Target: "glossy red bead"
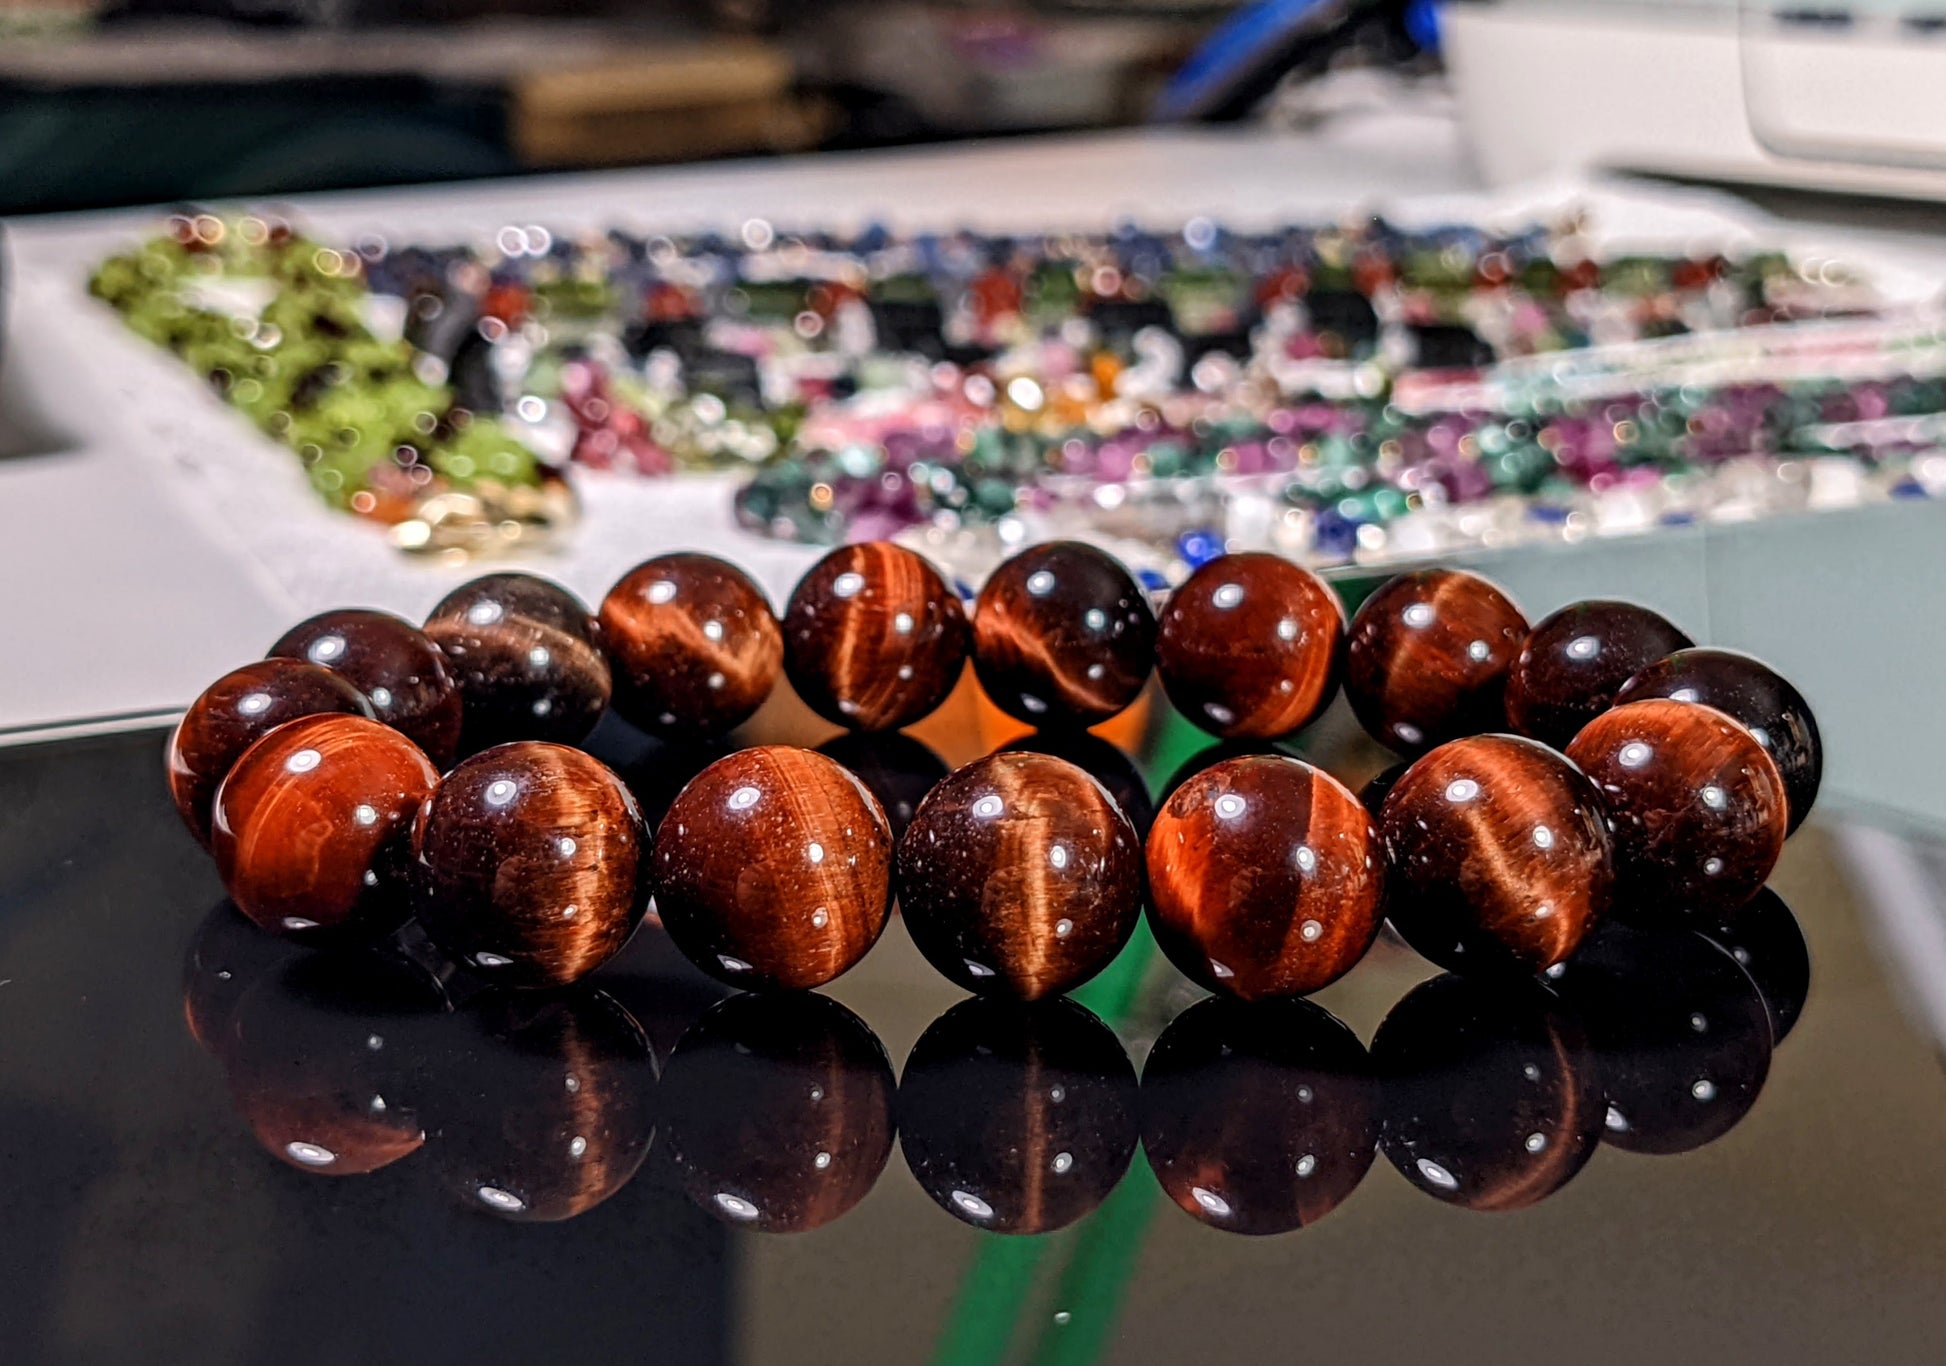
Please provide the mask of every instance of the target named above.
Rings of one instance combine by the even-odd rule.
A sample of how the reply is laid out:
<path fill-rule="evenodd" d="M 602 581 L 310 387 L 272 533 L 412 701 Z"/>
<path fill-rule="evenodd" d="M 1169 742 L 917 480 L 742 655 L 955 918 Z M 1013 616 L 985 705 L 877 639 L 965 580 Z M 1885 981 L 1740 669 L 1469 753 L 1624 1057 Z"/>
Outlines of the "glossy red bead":
<path fill-rule="evenodd" d="M 1488 580 L 1463 570 L 1439 568 L 1397 575 L 1372 594 L 1353 617 L 1347 642 L 1345 690 L 1356 717 L 1371 736 L 1401 753 L 1416 754 L 1459 736 L 1502 729 L 1504 680 L 1528 632 L 1527 622 L 1509 598 Z"/>
<path fill-rule="evenodd" d="M 1033 726 L 1090 726 L 1123 710 L 1139 695 L 1154 666 L 1156 623 L 1145 593 L 1121 563 L 1085 542 L 1056 541 L 1034 546 L 1001 564 L 983 585 L 973 613 L 974 666 L 984 692 L 1003 710 Z"/>
<path fill-rule="evenodd" d="M 649 835 L 632 794 L 612 771 L 585 752 L 545 742 L 524 741 L 493 747 L 464 761 L 442 780 L 413 836 L 420 883 L 419 920 L 444 952 L 496 983 L 516 987 L 551 987 L 573 982 L 593 971 L 622 948 L 643 916 L 650 885 Z"/>
<path fill-rule="evenodd" d="M 1187 780 L 1170 795 L 1155 819 L 1146 845 L 1152 922 L 1160 948 L 1181 971 L 1206 988 L 1250 1000 L 1304 995 L 1316 991 L 1350 970 L 1367 951 L 1379 928 L 1384 875 L 1376 830 L 1358 799 L 1333 777 L 1293 757 L 1262 755 L 1228 759 Z"/>
<path fill-rule="evenodd" d="M 858 962 L 882 934 L 889 915 L 893 845 L 889 824 L 878 802 L 854 775 L 818 753 L 786 746 L 762 746 L 735 752 L 704 769 L 677 797 L 659 827 L 656 848 L 657 905 L 665 927 L 683 954 L 706 972 L 736 986 L 808 989 L 830 981 Z"/>
<path fill-rule="evenodd" d="M 322 715 L 298 719 L 265 736 L 239 759 L 219 788 L 214 807 L 212 846 L 220 875 L 237 907 L 266 929 L 302 937 L 391 928 L 407 914 L 405 883 L 412 821 L 438 781 L 438 772 L 415 744 L 398 732 L 360 716 Z"/>
<path fill-rule="evenodd" d="M 1288 735 L 1313 720 L 1332 699 L 1337 686 L 1345 627 L 1343 609 L 1334 592 L 1316 575 L 1281 556 L 1239 552 L 1207 562 L 1170 595 L 1158 622 L 1157 667 L 1163 685 L 1173 705 L 1199 727 L 1225 738 L 1269 739 Z"/>
<path fill-rule="evenodd" d="M 1569 746 L 1568 755 L 1594 782 L 1611 821 L 1621 888 L 1635 910 L 1646 915 L 1679 916 L 1686 912 L 1720 913 L 1746 904 L 1764 885 L 1781 854 L 1787 830 L 1789 796 L 1776 763 L 1748 729 L 1721 712 L 1698 703 L 1658 699 L 1622 704 L 1588 724 Z"/>
<path fill-rule="evenodd" d="M 786 671 L 799 697 L 815 712 L 838 725 L 860 730 L 898 729 L 936 710 L 959 680 L 970 648 L 971 634 L 960 602 L 936 571 L 920 556 L 888 542 L 841 546 L 815 565 L 795 587 L 783 616 Z"/>
<path fill-rule="evenodd" d="M 614 671 L 614 705 L 626 718 L 645 729 L 672 731 L 690 736 L 712 736 L 728 731 L 752 715 L 768 697 L 781 672 L 783 650 L 781 630 L 762 590 L 740 569 L 712 556 L 692 552 L 660 556 L 636 567 L 615 584 L 601 604 L 599 615 L 603 641 Z"/>
<path fill-rule="evenodd" d="M 1038 753 L 1003 751 L 963 767 L 937 786 L 921 803 L 898 848 L 898 898 L 905 925 L 930 963 L 953 982 L 969 990 L 1031 1000 L 1068 991 L 1098 974 L 1124 947 L 1140 914 L 1143 848 L 1129 819 L 1099 782 L 1065 760 Z"/>
<path fill-rule="evenodd" d="M 1604 808 L 1592 783 L 1566 759 L 1536 742 L 1508 735 L 1483 735 L 1452 741 L 1421 757 L 1397 780 L 1384 800 L 1380 825 L 1388 864 L 1388 915 L 1402 936 L 1429 959 L 1456 970 L 1510 965 L 1537 972 L 1567 958 L 1609 909 L 1616 877 Z"/>
<path fill-rule="evenodd" d="M 288 721 L 314 714 L 336 714 L 371 718 L 373 709 L 363 695 L 348 681 L 320 667 L 296 660 L 272 659 L 243 666 L 215 682 L 190 705 L 167 742 L 165 762 L 171 796 L 191 833 L 207 847 L 210 842 L 211 808 L 217 789 L 239 757 L 264 734 Z"/>

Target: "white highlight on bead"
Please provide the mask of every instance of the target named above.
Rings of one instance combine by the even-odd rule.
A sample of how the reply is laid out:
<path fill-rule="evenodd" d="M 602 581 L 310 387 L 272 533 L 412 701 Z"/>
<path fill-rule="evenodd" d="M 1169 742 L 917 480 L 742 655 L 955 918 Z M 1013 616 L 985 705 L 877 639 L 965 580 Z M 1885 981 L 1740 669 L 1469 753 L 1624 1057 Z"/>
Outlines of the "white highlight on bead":
<path fill-rule="evenodd" d="M 308 748 L 297 751 L 288 757 L 285 764 L 286 770 L 291 773 L 303 773 L 315 770 L 321 762 L 321 754 L 317 749 Z"/>
<path fill-rule="evenodd" d="M 1217 588 L 1212 595 L 1212 604 L 1219 609 L 1226 610 L 1233 608 L 1241 603 L 1244 597 L 1244 590 L 1240 584 L 1226 583 Z"/>
<path fill-rule="evenodd" d="M 865 581 L 863 576 L 856 572 L 847 572 L 838 576 L 834 582 L 832 590 L 835 597 L 848 599 L 856 595 L 864 587 Z"/>

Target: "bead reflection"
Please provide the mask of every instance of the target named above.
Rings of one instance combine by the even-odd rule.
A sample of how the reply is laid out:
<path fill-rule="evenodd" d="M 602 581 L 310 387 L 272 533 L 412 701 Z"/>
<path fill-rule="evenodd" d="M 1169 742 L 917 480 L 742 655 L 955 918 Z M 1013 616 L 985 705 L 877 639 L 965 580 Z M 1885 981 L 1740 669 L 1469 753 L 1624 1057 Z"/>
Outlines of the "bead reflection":
<path fill-rule="evenodd" d="M 921 800 L 950 772 L 944 761 L 926 744 L 901 732 L 848 732 L 819 745 L 818 752 L 849 769 L 878 800 L 886 813 L 895 840 L 903 834 Z"/>
<path fill-rule="evenodd" d="M 1069 1225 L 1098 1206 L 1126 1172 L 1137 1138 L 1135 1073 L 1113 1032 L 1085 1008 L 1063 998 L 1027 1004 L 980 997 L 957 1005 L 927 1028 L 907 1059 L 899 1093 L 900 1143 L 907 1165 L 930 1196 L 956 1218 L 980 1228 L 1007 1233 L 1039 1233 Z"/>
<path fill-rule="evenodd" d="M 1213 997 L 1185 1010 L 1159 1037 L 1143 1071 L 1141 1090 L 1142 1141 L 1149 1165 L 1168 1196 L 1189 1215 L 1220 1229 L 1245 1234 L 1273 1234 L 1313 1224 L 1337 1207 L 1358 1186 L 1373 1162 L 1378 1130 L 1378 1099 L 1365 1050 L 1351 1030 L 1319 1006 L 1303 1001 L 1249 1003 Z"/>
<path fill-rule="evenodd" d="M 1437 1199 L 1476 1210 L 1512 1210 L 1532 1205 L 1557 1191 L 1579 1172 L 1596 1148 L 1604 1113 L 1599 1076 L 1580 1025 L 1545 989 L 1514 979 L 1482 981 L 1447 975 L 1422 983 L 1393 1007 L 1373 1039 L 1372 1056 L 1384 1088 L 1382 1150 L 1406 1180 Z"/>
<path fill-rule="evenodd" d="M 632 1179 L 647 1153 L 652 1135 L 653 1059 L 640 1026 L 618 1003 L 600 991 L 579 987 L 544 996 L 490 991 L 448 1021 L 427 1068 L 427 1110 L 435 1134 L 431 1159 L 442 1181 L 462 1203 L 511 1220 L 547 1222 L 576 1217 L 610 1198 Z"/>
<path fill-rule="evenodd" d="M 1667 1154 L 1691 1151 L 1719 1138 L 1737 1124 L 1753 1106 L 1767 1076 L 1773 1047 L 1769 1010 L 1755 983 L 1729 952 L 1702 935 L 1687 930 L 1643 929 L 1617 923 L 1606 927 L 1585 944 L 1559 975 L 1559 990 L 1584 1021 L 1596 1054 L 1607 1099 L 1603 1139 L 1613 1146 L 1636 1152 Z"/>
<path fill-rule="evenodd" d="M 732 1224 L 773 1232 L 805 1231 L 843 1216 L 871 1190 L 892 1152 L 895 1081 L 889 1059 L 878 1039 L 858 1017 L 828 998 L 808 993 L 735 996 L 711 1008 L 681 1037 L 660 1088 L 667 1146 L 689 1197 L 702 1208 Z"/>
<path fill-rule="evenodd" d="M 431 980 L 404 963 L 370 955 L 301 957 L 259 975 L 243 994 L 217 1040 L 235 1108 L 260 1144 L 277 1159 L 314 1175 L 346 1176 L 374 1172 L 417 1151 L 426 1140 L 420 1101 L 424 1083 L 417 1064 L 418 1048 L 443 1002 Z"/>
<path fill-rule="evenodd" d="M 1799 1019 L 1809 993 L 1811 970 L 1808 946 L 1794 914 L 1778 894 L 1766 887 L 1749 903 L 1730 916 L 1714 922 L 1695 924 L 1694 929 L 1728 952 L 1751 977 L 1769 1010 L 1774 1045 L 1781 1045 Z"/>
<path fill-rule="evenodd" d="M 203 919 L 192 938 L 184 963 L 182 991 L 185 1023 L 198 1044 L 213 1055 L 219 1053 L 226 1028 L 238 1002 L 263 975 L 300 956 L 302 951 L 289 940 L 268 934 L 252 923 L 227 899 L 214 907 Z"/>

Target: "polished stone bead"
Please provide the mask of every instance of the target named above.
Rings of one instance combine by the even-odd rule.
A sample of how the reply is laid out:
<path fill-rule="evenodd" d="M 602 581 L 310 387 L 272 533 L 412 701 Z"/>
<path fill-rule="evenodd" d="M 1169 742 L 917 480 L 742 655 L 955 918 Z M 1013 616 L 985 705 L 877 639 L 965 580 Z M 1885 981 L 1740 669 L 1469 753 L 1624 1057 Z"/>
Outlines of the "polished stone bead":
<path fill-rule="evenodd" d="M 550 580 L 510 571 L 477 578 L 447 594 L 427 619 L 424 632 L 443 652 L 464 699 L 461 750 L 467 754 L 517 739 L 575 745 L 588 735 L 610 702 L 611 670 L 601 647 L 600 625 L 578 598 Z"/>
<path fill-rule="evenodd" d="M 1599 796 L 1589 780 L 1559 755 L 1534 741 L 1507 735 L 1484 735 L 1449 742 L 1417 760 L 1385 797 L 1380 824 L 1388 866 L 1387 915 L 1402 937 L 1434 962 L 1457 971 L 1513 967 L 1530 973 L 1567 958 L 1610 907 L 1615 878 L 1609 830 Z"/>
<path fill-rule="evenodd" d="M 1140 836 L 1145 840 L 1155 813 L 1154 801 L 1139 767 L 1124 750 L 1107 740 L 1086 731 L 1065 730 L 1033 733 L 1006 745 L 1006 750 L 1051 755 L 1078 767 L 1106 788 Z"/>
<path fill-rule="evenodd" d="M 1023 1003 L 987 997 L 962 1002 L 928 1026 L 908 1056 L 898 1093 L 899 1140 L 908 1167 L 926 1193 L 951 1215 L 978 1228 L 1001 1233 L 1036 1234 L 1067 1226 L 1095 1209 L 1125 1175 L 1138 1138 L 1136 1075 L 1116 1036 L 1094 1015 L 1068 999 Z"/>
<path fill-rule="evenodd" d="M 737 567 L 707 554 L 677 553 L 650 559 L 617 581 L 600 606 L 601 635 L 614 673 L 614 705 L 623 716 L 645 729 L 675 731 L 693 738 L 724 733 L 751 716 L 765 702 L 782 671 L 782 634 L 764 592 Z"/>
<path fill-rule="evenodd" d="M 417 746 L 396 731 L 360 716 L 320 715 L 295 720 L 263 738 L 239 759 L 219 788 L 214 805 L 212 848 L 220 875 L 236 906 L 265 929 L 297 937 L 321 938 L 390 930 L 409 912 L 406 890 L 411 823 L 438 782 L 438 773 Z"/>
<path fill-rule="evenodd" d="M 1767 1004 L 1752 979 L 1723 947 L 1688 929 L 1615 924 L 1604 927 L 1558 974 L 1557 988 L 1585 1025 L 1597 1057 L 1607 1098 L 1603 1139 L 1612 1146 L 1640 1153 L 1669 1154 L 1691 1151 L 1724 1135 L 1751 1110 L 1768 1074 L 1774 1044 Z"/>
<path fill-rule="evenodd" d="M 1617 695 L 1618 704 L 1660 697 L 1702 703 L 1725 713 L 1748 728 L 1776 763 L 1785 784 L 1790 806 L 1787 833 L 1799 827 L 1812 808 L 1822 779 L 1822 746 L 1819 730 L 1809 706 L 1796 688 L 1758 659 L 1730 650 L 1701 647 L 1673 653 L 1630 678 Z"/>
<path fill-rule="evenodd" d="M 1375 739 L 1402 754 L 1418 754 L 1450 739 L 1502 728 L 1504 681 L 1527 633 L 1528 623 L 1505 594 L 1486 579 L 1462 570 L 1440 568 L 1402 574 L 1385 583 L 1364 602 L 1352 620 L 1346 650 L 1345 692 L 1358 720 Z"/>
<path fill-rule="evenodd" d="M 388 613 L 356 608 L 321 613 L 291 629 L 270 648 L 269 655 L 304 660 L 342 675 L 369 699 L 376 719 L 412 739 L 440 770 L 450 766 L 457 754 L 462 724 L 462 697 L 441 652 L 418 627 Z"/>
<path fill-rule="evenodd" d="M 919 950 L 943 975 L 968 990 L 1029 1000 L 1068 992 L 1099 973 L 1124 947 L 1140 916 L 1143 848 L 1132 825 L 1100 783 L 1064 759 L 1005 750 L 957 770 L 926 797 L 898 846 L 897 895 L 906 926 Z"/>
<path fill-rule="evenodd" d="M 785 746 L 763 746 L 736 752 L 704 769 L 680 794 L 659 827 L 656 852 L 657 903 L 663 923 L 682 952 L 706 972 L 736 986 L 806 989 L 825 984 L 854 965 L 874 945 L 888 920 L 893 843 L 889 825 L 878 802 L 852 774 L 819 753 Z"/>
<path fill-rule="evenodd" d="M 1393 1007 L 1373 1038 L 1372 1057 L 1383 1087 L 1384 1119 L 1380 1150 L 1415 1188 L 1443 1202 L 1485 1212 L 1526 1208 L 1555 1193 L 1579 1172 L 1597 1148 L 1604 1119 L 1602 1077 L 1578 1020 L 1542 987 L 1519 979 L 1491 982 L 1449 975 L 1420 984 Z"/>
<path fill-rule="evenodd" d="M 1712 708 L 1695 703 L 1658 699 L 1620 705 L 1587 725 L 1566 752 L 1597 786 L 1613 830 L 1619 889 L 1637 913 L 1679 916 L 1692 911 L 1714 916 L 1750 901 L 1768 878 L 1782 852 L 1787 826 L 1788 800 L 1782 777 L 1770 756 L 1745 727 Z"/>
<path fill-rule="evenodd" d="M 248 748 L 275 727 L 303 716 L 327 713 L 372 718 L 373 712 L 368 700 L 347 680 L 321 667 L 289 659 L 271 659 L 243 666 L 222 677 L 197 698 L 171 733 L 164 758 L 171 795 L 187 827 L 200 843 L 209 846 L 213 799 L 224 777 Z"/>
<path fill-rule="evenodd" d="M 799 697 L 818 714 L 839 725 L 858 730 L 898 729 L 934 711 L 959 681 L 971 643 L 964 609 L 937 572 L 920 556 L 887 542 L 840 546 L 811 569 L 794 589 L 783 617 L 786 671 Z"/>
<path fill-rule="evenodd" d="M 1612 704 L 1622 685 L 1640 670 L 1694 642 L 1659 614 L 1630 602 L 1591 600 L 1574 603 L 1541 620 L 1528 634 L 1506 678 L 1505 705 L 1508 726 L 1518 733 L 1558 749 L 1570 742 L 1582 727 Z"/>
<path fill-rule="evenodd" d="M 1199 727 L 1225 738 L 1270 739 L 1290 734 L 1316 718 L 1336 693 L 1345 627 L 1343 609 L 1333 591 L 1313 573 L 1281 557 L 1261 552 L 1224 555 L 1204 565 L 1170 595 L 1158 623 L 1157 665 L 1162 684 L 1175 707 Z"/>
<path fill-rule="evenodd" d="M 1239 1002 L 1216 996 L 1189 1007 L 1164 1030 L 1149 1054 L 1141 1079 L 1142 1146 L 1156 1178 L 1173 1201 L 1193 1218 L 1225 1231 L 1248 1234 L 1278 1234 L 1313 1224 L 1340 1205 L 1361 1182 L 1376 1156 L 1378 1097 L 1365 1048 L 1347 1026 L 1323 1009 L 1307 1001 Z"/>
<path fill-rule="evenodd" d="M 812 993 L 739 994 L 710 1008 L 685 1032 L 672 1057 L 658 1093 L 669 1150 L 691 1201 L 731 1225 L 773 1232 L 815 1229 L 842 1216 L 870 1192 L 889 1159 L 894 1139 L 894 1073 L 883 1046 L 862 1020 L 835 1002 Z"/>
<path fill-rule="evenodd" d="M 1151 922 L 1161 949 L 1180 970 L 1206 988 L 1250 1000 L 1308 994 L 1348 972 L 1368 949 L 1380 925 L 1383 872 L 1376 830 L 1361 804 L 1338 780 L 1295 758 L 1266 755 L 1233 758 L 1204 771 L 1178 788 L 1164 803 L 1147 840 Z"/>
<path fill-rule="evenodd" d="M 642 917 L 649 892 L 649 836 L 633 797 L 612 770 L 581 751 L 536 740 L 496 746 L 461 762 L 440 784 L 414 834 L 420 922 L 445 953 L 499 985 L 548 988 L 574 982 L 619 952 Z"/>
<path fill-rule="evenodd" d="M 615 1195 L 634 1178 L 649 1150 L 654 1131 L 655 1062 L 639 1023 L 611 997 L 585 983 L 563 991 L 536 993 L 489 991 L 444 1021 L 427 1063 L 424 1109 L 438 1133 L 428 1153 L 440 1182 L 464 1207 L 514 1222 L 557 1222 L 581 1216 Z"/>
<path fill-rule="evenodd" d="M 1138 696 L 1154 666 L 1156 623 L 1145 593 L 1120 563 L 1102 551 L 1080 542 L 1047 542 L 1024 551 L 999 566 L 983 585 L 973 614 L 974 666 L 983 690 L 1003 710 L 1033 726 L 1090 726 L 1123 710 Z"/>

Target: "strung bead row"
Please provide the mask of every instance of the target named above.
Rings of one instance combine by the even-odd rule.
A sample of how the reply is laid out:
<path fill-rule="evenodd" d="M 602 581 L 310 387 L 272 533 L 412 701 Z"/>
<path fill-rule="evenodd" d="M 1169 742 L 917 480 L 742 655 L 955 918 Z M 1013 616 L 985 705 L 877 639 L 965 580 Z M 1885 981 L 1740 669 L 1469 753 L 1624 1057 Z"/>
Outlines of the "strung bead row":
<path fill-rule="evenodd" d="M 954 774 L 922 803 L 898 845 L 883 809 L 854 775 L 823 756 L 782 746 L 747 750 L 714 763 L 681 791 L 653 841 L 632 795 L 612 772 L 559 740 L 584 737 L 608 702 L 610 656 L 630 707 L 663 707 L 654 720 L 715 728 L 761 703 L 781 653 L 800 694 L 825 714 L 877 727 L 914 719 L 950 690 L 969 635 L 957 602 L 923 560 L 890 546 L 858 546 L 828 556 L 796 589 L 780 632 L 753 583 L 709 556 L 665 556 L 623 578 L 595 623 L 566 591 L 526 575 L 493 575 L 460 588 L 434 611 L 424 633 L 379 612 L 329 612 L 289 632 L 267 660 L 221 679 L 186 716 L 170 744 L 170 778 L 187 820 L 207 838 L 232 897 L 261 925 L 297 936 L 390 928 L 412 910 L 452 955 L 509 984 L 546 987 L 581 978 L 627 942 L 653 891 L 675 942 L 705 970 L 739 985 L 805 988 L 827 982 L 863 957 L 885 927 L 895 883 L 917 944 L 941 972 L 970 989 L 1033 998 L 1069 991 L 1108 963 L 1132 933 L 1146 876 L 1158 942 L 1183 971 L 1208 987 L 1253 1000 L 1314 992 L 1359 961 L 1385 917 L 1437 963 L 1546 969 L 1566 959 L 1620 889 L 1641 902 L 1722 913 L 1758 891 L 1817 785 L 1816 725 L 1790 686 L 1747 657 L 1685 648 L 1636 666 L 1684 636 L 1643 608 L 1579 603 L 1532 629 L 1492 584 L 1456 569 L 1400 575 L 1363 604 L 1347 632 L 1336 596 L 1307 570 L 1263 555 L 1214 560 L 1173 595 L 1153 636 L 1165 688 L 1184 711 L 1246 738 L 1288 733 L 1330 700 L 1342 662 L 1353 711 L 1399 749 L 1436 746 L 1361 802 L 1333 777 L 1284 754 L 1229 759 L 1176 788 L 1143 843 L 1116 799 L 1079 768 L 1047 754 L 996 754 Z M 1146 678 L 1147 605 L 1124 571 L 1086 547 L 1054 544 L 1017 557 L 982 594 L 990 644 L 975 660 L 996 696 L 1086 717 L 1092 683 L 1122 706 Z M 1487 733 L 1504 715 L 1555 738 L 1587 715 L 1563 755 L 1531 739 Z M 442 778 L 432 757 L 480 749 Z M 1102 643 L 1124 668 L 1109 690 Z"/>

